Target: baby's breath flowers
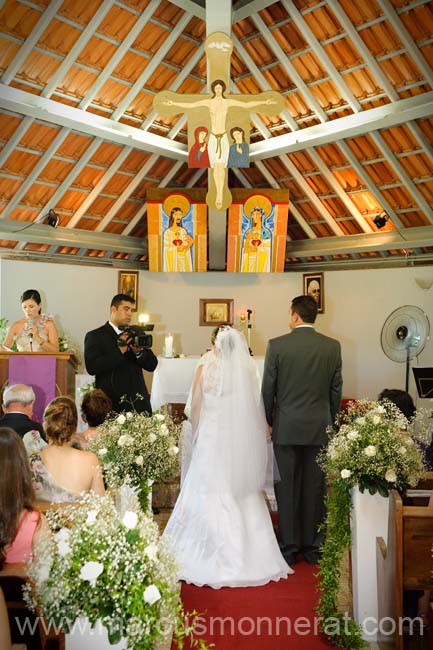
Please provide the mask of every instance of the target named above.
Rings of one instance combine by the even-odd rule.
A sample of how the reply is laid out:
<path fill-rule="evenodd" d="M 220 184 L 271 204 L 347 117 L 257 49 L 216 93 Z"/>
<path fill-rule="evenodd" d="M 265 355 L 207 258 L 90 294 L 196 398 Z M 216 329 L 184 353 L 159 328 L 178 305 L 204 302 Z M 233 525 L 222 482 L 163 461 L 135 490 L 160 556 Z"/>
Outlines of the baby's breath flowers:
<path fill-rule="evenodd" d="M 138 494 L 142 508 L 146 507 L 148 494 L 150 487 L 154 481 L 161 481 L 174 476 L 179 471 L 178 462 L 180 424 L 176 424 L 168 414 L 157 412 L 150 417 L 133 411 L 109 417 L 98 429 L 99 435 L 92 440 L 88 448 L 97 454 L 101 461 L 104 475 L 108 487 L 115 489 L 119 488 L 123 485 L 128 485 L 139 490 Z"/>
<path fill-rule="evenodd" d="M 323 451 L 320 462 L 329 478 L 335 477 L 345 482 L 348 487 L 358 485 L 361 491 L 368 489 L 372 494 L 377 491 L 385 497 L 389 490 L 395 488 L 402 490 L 410 486 L 415 486 L 425 468 L 421 451 L 416 442 L 416 437 L 425 440 L 425 433 L 416 422 L 410 422 L 393 403 L 386 401 L 380 402 L 361 400 L 350 405 L 346 413 L 340 417 L 338 432 L 332 434 L 328 447 Z"/>
<path fill-rule="evenodd" d="M 426 443 L 430 436 L 426 426 L 422 424 L 424 414 L 420 413 L 413 421 L 409 421 L 394 404 L 385 400 L 381 402 L 360 400 L 349 405 L 347 412 L 340 415 L 336 425 L 337 431 L 329 429 L 330 437 L 328 446 L 322 450 L 319 462 L 327 477 L 328 489 L 326 500 L 327 512 L 325 525 L 326 533 L 325 543 L 322 549 L 319 574 L 321 594 L 317 609 L 321 622 L 321 628 L 335 646 L 354 649 L 364 647 L 359 628 L 352 619 L 345 620 L 337 609 L 340 569 L 343 551 L 351 546 L 351 534 L 349 520 L 351 505 L 351 488 L 358 486 L 360 491 L 368 490 L 372 494 L 378 493 L 387 498 L 390 489 L 403 490 L 410 486 L 415 486 L 425 468 L 423 456 L 419 442 Z M 328 622 L 340 620 L 340 626 Z M 328 633 L 331 628 L 338 631 Z"/>
<path fill-rule="evenodd" d="M 35 554 L 28 571 L 31 582 L 25 586 L 25 600 L 32 608 L 39 606 L 44 617 L 68 631 L 79 617 L 86 616 L 92 625 L 99 620 L 107 629 L 111 643 L 116 643 L 122 638 L 126 638 L 128 650 L 153 650 L 155 641 L 162 636 L 164 624 L 174 628 L 178 624 L 180 600 L 177 584 L 177 570 L 173 556 L 159 535 L 157 525 L 142 512 L 128 511 L 120 518 L 109 495 L 102 497 L 90 493 L 84 495 L 81 502 L 47 514 L 50 526 L 56 532 L 36 547 Z"/>

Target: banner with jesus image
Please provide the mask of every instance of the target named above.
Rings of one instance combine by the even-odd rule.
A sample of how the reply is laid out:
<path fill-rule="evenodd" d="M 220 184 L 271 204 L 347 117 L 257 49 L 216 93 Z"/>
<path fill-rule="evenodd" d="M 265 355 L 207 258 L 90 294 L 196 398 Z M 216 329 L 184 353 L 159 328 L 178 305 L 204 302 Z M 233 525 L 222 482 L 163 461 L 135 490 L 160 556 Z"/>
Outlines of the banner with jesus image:
<path fill-rule="evenodd" d="M 197 190 L 171 191 L 155 189 L 149 189 L 147 193 L 148 221 L 149 271 L 180 272 L 207 271 L 207 209 L 204 190 Z"/>
<path fill-rule="evenodd" d="M 253 190 L 232 190 L 233 200 L 228 212 L 227 265 L 227 272 L 250 272 L 255 273 L 284 272 L 287 232 L 288 208 L 289 196 L 286 190 L 269 190 L 264 194 L 257 194 Z"/>

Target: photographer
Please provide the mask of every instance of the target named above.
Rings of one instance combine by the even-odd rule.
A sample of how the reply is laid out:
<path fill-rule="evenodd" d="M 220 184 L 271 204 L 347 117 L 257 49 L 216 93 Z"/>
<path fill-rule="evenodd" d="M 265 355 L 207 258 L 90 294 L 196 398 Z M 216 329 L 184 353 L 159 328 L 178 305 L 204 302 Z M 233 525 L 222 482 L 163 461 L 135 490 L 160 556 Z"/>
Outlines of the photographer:
<path fill-rule="evenodd" d="M 98 328 L 87 333 L 85 337 L 84 348 L 85 364 L 88 373 L 94 375 L 96 387 L 102 389 L 112 401 L 113 411 L 118 412 L 132 410 L 132 402 L 136 411 L 151 414 L 151 407 L 148 393 L 143 376 L 142 370 L 152 371 L 156 368 L 158 361 L 151 349 L 152 337 L 146 334 L 137 335 L 134 327 L 130 325 L 132 318 L 132 311 L 135 303 L 131 297 L 125 294 L 117 294 L 111 301 L 110 321 Z M 126 396 L 128 401 L 121 402 L 122 396 Z M 138 393 L 142 398 L 137 398 Z"/>

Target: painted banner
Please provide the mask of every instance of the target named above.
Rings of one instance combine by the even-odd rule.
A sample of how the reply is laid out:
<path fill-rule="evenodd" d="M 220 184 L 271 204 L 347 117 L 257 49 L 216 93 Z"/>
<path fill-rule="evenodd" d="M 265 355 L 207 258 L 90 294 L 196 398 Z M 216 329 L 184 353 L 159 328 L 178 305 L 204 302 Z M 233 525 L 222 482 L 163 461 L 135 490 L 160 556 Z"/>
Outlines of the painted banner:
<path fill-rule="evenodd" d="M 195 190 L 171 191 L 155 189 L 148 189 L 147 195 L 149 271 L 158 272 L 207 272 L 207 206 L 205 200 L 206 190 Z"/>
<path fill-rule="evenodd" d="M 289 192 L 284 190 L 267 190 L 263 193 L 258 193 L 252 190 L 240 190 L 232 190 L 233 200 L 228 212 L 227 265 L 227 272 L 249 272 L 260 273 L 284 271 L 287 234 L 287 227 L 289 203 Z"/>

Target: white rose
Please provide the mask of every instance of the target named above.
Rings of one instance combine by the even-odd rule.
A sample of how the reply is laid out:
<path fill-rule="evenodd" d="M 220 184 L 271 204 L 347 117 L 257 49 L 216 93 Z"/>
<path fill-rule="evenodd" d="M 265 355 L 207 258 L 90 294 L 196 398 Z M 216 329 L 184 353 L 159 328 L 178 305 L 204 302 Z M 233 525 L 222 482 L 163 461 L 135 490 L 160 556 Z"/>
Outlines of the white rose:
<path fill-rule="evenodd" d="M 102 448 L 98 451 L 98 455 L 101 457 L 102 457 L 106 454 L 108 450 L 106 448 Z"/>
<path fill-rule="evenodd" d="M 161 595 L 158 588 L 154 585 L 149 585 L 144 592 L 143 597 L 145 602 L 151 605 L 158 601 L 161 597 Z"/>
<path fill-rule="evenodd" d="M 395 471 L 392 469 L 390 469 L 386 471 L 385 476 L 386 481 L 393 483 L 397 480 L 397 477 Z"/>
<path fill-rule="evenodd" d="M 364 450 L 365 455 L 369 457 L 372 457 L 376 455 L 376 447 L 373 445 L 368 445 Z"/>
<path fill-rule="evenodd" d="M 366 420 L 365 417 L 361 416 L 358 416 L 355 421 L 356 423 L 361 425 L 365 424 Z"/>
<path fill-rule="evenodd" d="M 158 547 L 157 545 L 152 543 L 147 546 L 144 551 L 145 555 L 152 561 L 156 561 L 158 552 Z"/>
<path fill-rule="evenodd" d="M 357 430 L 352 430 L 348 432 L 347 437 L 350 440 L 355 440 L 359 438 L 359 434 Z"/>
<path fill-rule="evenodd" d="M 377 409 L 376 409 L 378 413 L 383 414 L 387 411 L 385 409 L 382 405 L 378 405 Z"/>
<path fill-rule="evenodd" d="M 132 418 L 133 417 L 133 413 L 131 412 L 127 412 L 126 415 L 126 417 L 128 420 Z"/>
<path fill-rule="evenodd" d="M 351 471 L 347 469 L 344 469 L 340 471 L 341 478 L 346 479 L 350 477 L 352 473 Z"/>
<path fill-rule="evenodd" d="M 61 556 L 63 557 L 67 555 L 71 552 L 71 549 L 68 542 L 65 540 L 60 540 L 57 544 L 58 551 Z"/>
<path fill-rule="evenodd" d="M 179 450 L 179 449 L 177 446 L 173 445 L 168 450 L 168 454 L 171 456 L 175 456 L 178 454 Z"/>
<path fill-rule="evenodd" d="M 405 444 L 408 446 L 414 445 L 414 442 L 412 438 L 406 438 L 405 440 Z"/>
<path fill-rule="evenodd" d="M 97 510 L 92 510 L 88 512 L 87 518 L 85 523 L 89 525 L 93 524 L 96 520 L 97 514 Z"/>
<path fill-rule="evenodd" d="M 378 415 L 374 415 L 372 418 L 372 420 L 373 424 L 377 425 L 380 424 L 381 420 L 381 417 Z"/>
<path fill-rule="evenodd" d="M 138 455 L 134 460 L 135 463 L 140 466 L 143 466 L 144 462 L 144 459 L 142 455 Z"/>
<path fill-rule="evenodd" d="M 55 535 L 55 537 L 57 544 L 61 541 L 69 541 L 70 535 L 70 531 L 66 527 L 62 527 Z"/>
<path fill-rule="evenodd" d="M 117 443 L 119 447 L 129 446 L 133 444 L 135 439 L 131 436 L 127 434 L 122 434 L 119 438 Z"/>
<path fill-rule="evenodd" d="M 117 422 L 121 425 L 122 425 L 126 422 L 126 418 L 124 414 L 120 414 L 116 419 Z"/>
<path fill-rule="evenodd" d="M 41 563 L 39 563 L 36 575 L 37 577 L 37 581 L 39 584 L 47 581 L 50 575 L 51 568 L 53 559 L 52 556 L 47 556 L 49 557 L 44 559 Z"/>
<path fill-rule="evenodd" d="M 134 529 L 137 525 L 138 520 L 138 516 L 135 512 L 131 511 L 126 511 L 123 517 L 122 522 L 127 529 Z"/>
<path fill-rule="evenodd" d="M 165 420 L 165 416 L 163 414 L 157 413 L 155 415 L 154 413 L 154 418 L 159 421 L 163 421 Z"/>
<path fill-rule="evenodd" d="M 161 436 L 166 436 L 169 434 L 169 430 L 167 426 L 167 425 L 164 424 L 160 426 L 159 432 Z"/>
<path fill-rule="evenodd" d="M 401 446 L 398 450 L 398 451 L 401 455 L 405 455 L 407 452 L 407 450 L 405 446 Z"/>
<path fill-rule="evenodd" d="M 157 438 L 157 437 L 154 433 L 150 433 L 148 437 L 149 442 L 153 443 Z"/>
<path fill-rule="evenodd" d="M 102 563 L 93 561 L 88 561 L 82 566 L 80 573 L 80 578 L 89 582 L 94 586 L 98 577 L 103 571 L 104 567 Z"/>

